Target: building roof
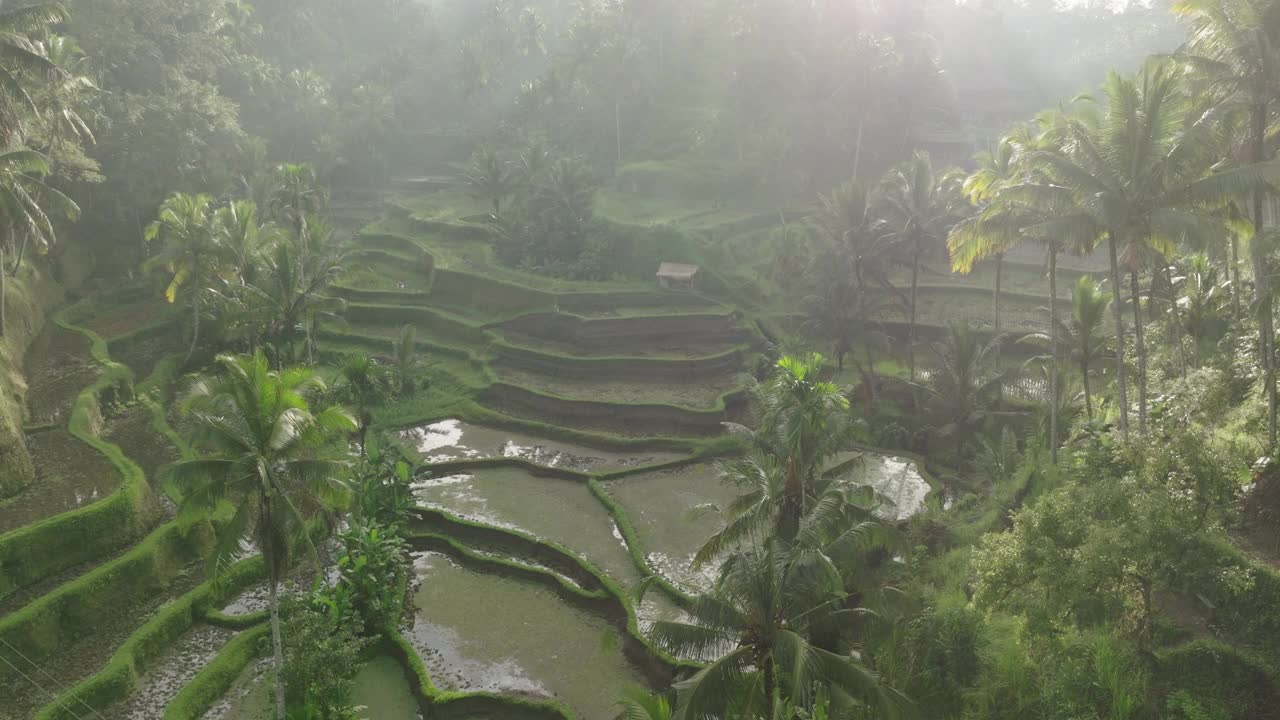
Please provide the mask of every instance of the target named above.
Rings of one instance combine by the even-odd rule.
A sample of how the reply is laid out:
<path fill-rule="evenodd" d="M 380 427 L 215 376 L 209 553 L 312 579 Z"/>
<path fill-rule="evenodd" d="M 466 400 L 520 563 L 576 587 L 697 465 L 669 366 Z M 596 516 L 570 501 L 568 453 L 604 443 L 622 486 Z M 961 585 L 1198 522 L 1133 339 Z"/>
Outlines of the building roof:
<path fill-rule="evenodd" d="M 700 270 L 699 266 L 685 264 L 662 262 L 656 276 L 665 278 L 687 280 L 694 278 L 698 274 Z"/>

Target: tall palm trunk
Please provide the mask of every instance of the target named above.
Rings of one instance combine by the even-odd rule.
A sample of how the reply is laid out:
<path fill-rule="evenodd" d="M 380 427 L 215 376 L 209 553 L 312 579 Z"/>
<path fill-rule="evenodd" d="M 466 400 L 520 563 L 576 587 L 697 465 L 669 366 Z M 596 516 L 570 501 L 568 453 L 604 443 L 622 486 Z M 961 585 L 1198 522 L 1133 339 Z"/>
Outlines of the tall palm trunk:
<path fill-rule="evenodd" d="M 6 239 L 0 237 L 0 337 L 4 337 L 7 317 L 6 297 L 7 293 L 7 283 L 5 273 L 3 272 L 4 252 Z"/>
<path fill-rule="evenodd" d="M 916 374 L 915 352 L 916 338 L 917 303 L 919 258 L 920 253 L 918 237 L 913 241 L 912 264 L 911 293 L 910 292 L 908 353 L 909 365 L 909 380 L 914 383 Z"/>
<path fill-rule="evenodd" d="M 1108 232 L 1109 261 L 1111 280 L 1114 292 L 1113 310 L 1115 325 L 1115 335 L 1117 339 L 1116 352 L 1116 369 L 1118 402 L 1120 407 L 1120 425 L 1123 436 L 1127 439 L 1129 432 L 1129 412 L 1127 392 L 1127 375 L 1124 344 L 1125 338 L 1123 314 L 1122 288 L 1117 255 L 1115 232 Z"/>
<path fill-rule="evenodd" d="M 1057 333 L 1058 324 L 1057 311 L 1057 280 L 1056 276 L 1057 264 L 1057 247 L 1051 244 L 1049 252 L 1049 276 L 1050 284 L 1049 297 L 1051 358 L 1049 400 L 1050 426 L 1049 432 L 1051 463 L 1058 464 L 1058 371 L 1059 339 Z"/>
<path fill-rule="evenodd" d="M 1253 192 L 1252 205 L 1255 242 L 1251 243 L 1251 250 L 1259 324 L 1259 352 L 1262 358 L 1268 408 L 1268 429 L 1269 451 L 1277 445 L 1277 392 L 1275 363 L 1273 314 L 1269 268 L 1262 239 L 1264 232 L 1264 203 L 1267 195 L 1263 187 L 1258 187 Z M 1254 104 L 1251 115 L 1251 130 L 1250 163 L 1260 163 L 1266 158 L 1265 144 L 1270 102 L 1263 100 Z"/>
<path fill-rule="evenodd" d="M 804 495 L 804 479 L 801 473 L 801 463 L 797 451 L 788 460 L 784 485 L 784 502 L 778 526 L 778 534 L 780 538 L 789 541 L 794 539 L 798 533 L 800 522 L 803 515 Z"/>
<path fill-rule="evenodd" d="M 1080 367 L 1082 378 L 1082 384 L 1087 416 L 1091 422 L 1094 418 L 1094 413 L 1091 393 L 1090 378 L 1089 374 L 1090 368 L 1090 364 L 1088 359 L 1089 347 L 1087 342 L 1082 349 L 1083 355 L 1080 361 Z"/>
<path fill-rule="evenodd" d="M 1163 274 L 1168 294 L 1168 302 L 1170 310 L 1170 317 L 1169 321 L 1172 327 L 1174 339 L 1178 349 L 1180 375 L 1183 380 L 1187 378 L 1188 361 L 1180 312 L 1178 306 L 1177 290 L 1174 283 L 1171 268 L 1168 262 L 1164 262 Z M 1197 351 L 1192 360 L 1199 367 L 1198 342 L 1196 344 Z M 1192 342 L 1196 342 L 1194 337 Z"/>
<path fill-rule="evenodd" d="M 1147 360 L 1144 338 L 1144 323 L 1141 310 L 1139 274 L 1136 270 L 1131 270 L 1131 293 L 1134 316 L 1135 348 L 1137 360 L 1138 410 L 1138 434 L 1145 434 L 1147 414 L 1146 380 Z"/>
<path fill-rule="evenodd" d="M 198 256 L 193 263 L 192 284 L 192 303 L 193 313 L 192 340 L 191 345 L 184 361 L 184 365 L 191 360 L 198 346 L 199 338 L 201 309 L 200 308 L 200 295 L 201 266 L 200 259 Z"/>
<path fill-rule="evenodd" d="M 993 324 L 996 336 L 999 337 L 1001 330 L 1001 305 L 1000 305 L 1002 285 L 1002 277 L 1004 253 L 998 253 L 996 256 L 996 273 L 994 289 L 993 308 Z M 1001 366 L 1001 348 L 997 344 L 995 359 L 995 365 L 998 370 Z"/>
<path fill-rule="evenodd" d="M 264 490 L 260 495 L 262 522 L 265 529 L 260 539 L 269 581 L 269 604 L 272 641 L 272 661 L 274 676 L 274 696 L 277 720 L 283 720 L 286 716 L 285 691 L 283 677 L 283 648 L 279 608 L 278 587 L 280 580 L 279 568 L 281 564 L 276 554 L 281 550 L 273 544 L 272 515 L 270 502 Z"/>
<path fill-rule="evenodd" d="M 1231 299 L 1232 303 L 1232 318 L 1238 321 L 1242 316 L 1240 299 L 1241 287 L 1238 250 L 1239 240 L 1234 233 L 1231 238 L 1230 247 L 1230 275 L 1232 287 Z"/>
<path fill-rule="evenodd" d="M 873 355 L 869 341 L 864 348 L 867 365 L 866 378 L 870 403 L 874 406 L 877 402 L 876 374 Z"/>

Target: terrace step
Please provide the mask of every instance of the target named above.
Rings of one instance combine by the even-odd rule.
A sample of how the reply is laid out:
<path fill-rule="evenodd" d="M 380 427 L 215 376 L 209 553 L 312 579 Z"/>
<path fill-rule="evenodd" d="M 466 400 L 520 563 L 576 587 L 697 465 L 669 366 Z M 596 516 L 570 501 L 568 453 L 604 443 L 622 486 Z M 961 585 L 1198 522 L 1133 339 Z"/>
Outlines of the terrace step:
<path fill-rule="evenodd" d="M 516 418 L 556 425 L 585 432 L 600 432 L 633 437 L 708 437 L 723 433 L 722 423 L 746 412 L 748 403 L 745 391 L 727 397 L 724 409 L 704 410 L 657 404 L 631 404 L 569 399 L 541 393 L 522 387 L 500 382 L 489 387 L 479 398 L 485 406 Z"/>

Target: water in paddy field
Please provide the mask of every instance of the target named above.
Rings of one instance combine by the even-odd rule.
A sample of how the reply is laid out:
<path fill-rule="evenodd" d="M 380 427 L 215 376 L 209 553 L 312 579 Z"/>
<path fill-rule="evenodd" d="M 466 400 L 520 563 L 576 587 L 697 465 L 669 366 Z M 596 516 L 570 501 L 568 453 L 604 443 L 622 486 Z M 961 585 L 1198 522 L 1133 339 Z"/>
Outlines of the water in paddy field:
<path fill-rule="evenodd" d="M 415 567 L 420 585 L 415 597 L 416 619 L 414 627 L 405 633 L 420 654 L 435 685 L 450 690 L 500 692 L 529 698 L 558 700 L 573 709 L 581 720 L 612 720 L 618 713 L 616 702 L 627 687 L 646 685 L 643 675 L 623 657 L 620 633 L 606 620 L 568 605 L 548 588 L 495 575 L 478 573 L 458 566 L 442 555 L 431 552 L 415 554 Z"/>
<path fill-rule="evenodd" d="M 370 720 L 421 720 L 420 709 L 404 669 L 393 657 L 379 656 L 369 661 L 356 676 L 352 696 L 353 705 L 365 708 L 360 712 L 361 716 Z"/>
<path fill-rule="evenodd" d="M 137 688 L 126 702 L 118 705 L 103 714 L 111 720 L 151 720 L 162 716 L 165 708 L 203 667 L 208 664 L 236 632 L 204 624 L 197 624 L 181 636 L 152 666 L 138 681 Z"/>
<path fill-rule="evenodd" d="M 677 468 L 652 472 L 609 481 L 605 486 L 608 492 L 626 511 L 637 533 L 650 565 L 665 577 L 689 589 L 705 589 L 714 581 L 716 570 L 712 567 L 692 569 L 692 560 L 697 551 L 723 524 L 719 509 L 725 508 L 738 494 L 737 488 L 721 484 L 717 468 L 711 463 L 697 463 Z"/>
<path fill-rule="evenodd" d="M 493 526 L 518 530 L 556 544 L 583 557 L 626 589 L 634 588 L 642 578 L 619 531 L 604 505 L 592 494 L 585 482 L 536 476 L 518 468 L 484 468 L 473 472 L 416 480 L 413 487 L 414 496 L 419 504 L 444 510 L 454 515 Z M 672 618 L 679 611 L 657 591 L 647 594 L 639 613 L 642 619 Z"/>
<path fill-rule="evenodd" d="M 606 482 L 606 489 L 624 508 L 634 525 L 651 566 L 665 577 L 689 589 L 704 589 L 713 584 L 717 570 L 713 565 L 694 570 L 691 561 L 704 542 L 724 525 L 720 511 L 727 507 L 740 492 L 736 487 L 722 483 L 714 463 L 698 463 L 677 468 L 636 475 Z M 836 459 L 842 461 L 856 455 L 863 457 L 863 464 L 852 472 L 852 481 L 869 485 L 888 501 L 880 510 L 882 517 L 893 520 L 906 519 L 921 509 L 930 487 L 911 461 L 875 453 L 854 453 Z"/>
<path fill-rule="evenodd" d="M 676 453 L 651 451 L 635 451 L 613 452 L 467 423 L 460 420 L 450 419 L 402 431 L 398 435 L 407 444 L 415 448 L 425 462 L 434 463 L 468 459 L 519 458 L 541 465 L 585 472 L 601 472 L 670 461 L 682 457 Z"/>

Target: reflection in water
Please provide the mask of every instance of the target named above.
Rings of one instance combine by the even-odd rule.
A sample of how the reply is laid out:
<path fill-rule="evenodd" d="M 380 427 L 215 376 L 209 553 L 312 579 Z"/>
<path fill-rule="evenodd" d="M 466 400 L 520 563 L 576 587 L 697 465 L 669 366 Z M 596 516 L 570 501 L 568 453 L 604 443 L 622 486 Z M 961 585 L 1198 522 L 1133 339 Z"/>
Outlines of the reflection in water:
<path fill-rule="evenodd" d="M 510 431 L 469 424 L 454 418 L 401 431 L 400 438 L 414 447 L 426 463 L 437 463 L 458 460 L 508 457 L 522 459 L 536 464 L 585 472 L 596 472 L 665 462 L 680 457 L 676 453 L 653 452 L 612 453 L 583 446 L 524 435 Z"/>
<path fill-rule="evenodd" d="M 415 626 L 406 633 L 427 666 L 433 680 L 443 687 L 461 691 L 501 692 L 562 701 L 585 720 L 607 719 L 616 716 L 616 701 L 626 687 L 644 684 L 642 676 L 623 656 L 617 631 L 605 620 L 567 605 L 555 593 L 536 585 L 461 568 L 438 553 L 415 553 L 415 566 L 420 584 L 415 597 L 417 612 Z"/>

